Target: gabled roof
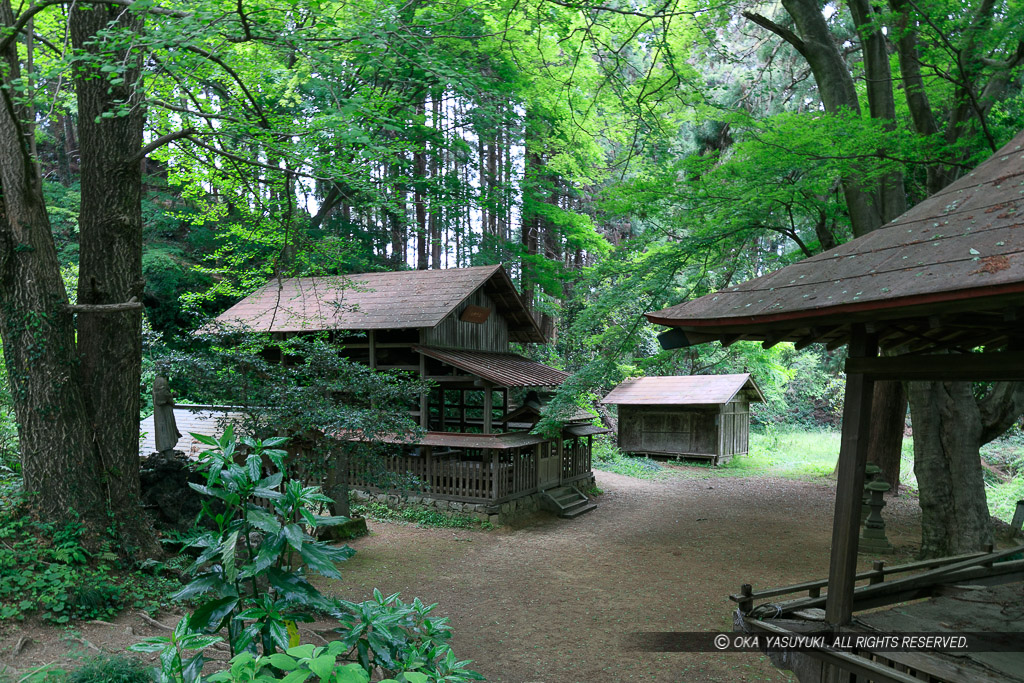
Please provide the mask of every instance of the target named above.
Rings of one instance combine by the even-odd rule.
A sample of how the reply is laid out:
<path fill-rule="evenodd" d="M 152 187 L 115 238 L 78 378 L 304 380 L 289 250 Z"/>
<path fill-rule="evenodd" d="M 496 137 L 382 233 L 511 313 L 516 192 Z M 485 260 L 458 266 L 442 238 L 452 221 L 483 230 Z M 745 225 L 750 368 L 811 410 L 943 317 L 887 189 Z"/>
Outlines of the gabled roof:
<path fill-rule="evenodd" d="M 746 391 L 748 400 L 756 402 L 764 402 L 764 397 L 754 381 L 749 374 L 729 374 L 727 375 L 707 375 L 642 377 L 624 381 L 603 398 L 601 402 L 605 404 L 632 405 L 713 405 L 726 404 L 733 400 L 741 390 Z"/>
<path fill-rule="evenodd" d="M 550 367 L 515 354 L 440 349 L 415 345 L 414 350 L 424 355 L 435 359 L 488 381 L 504 387 L 536 387 L 559 386 L 569 377 L 568 373 Z"/>
<path fill-rule="evenodd" d="M 496 302 L 508 323 L 511 340 L 525 343 L 545 341 L 538 326 L 501 264 L 457 269 L 401 271 L 273 280 L 217 317 L 220 323 L 241 325 L 258 332 L 307 332 L 331 330 L 351 330 L 433 328 L 480 287 Z"/>
<path fill-rule="evenodd" d="M 722 291 L 646 315 L 651 322 L 688 330 L 678 344 L 687 345 L 717 339 L 732 341 L 738 339 L 845 342 L 851 322 L 893 321 L 881 331 L 881 346 L 913 343 L 954 345 L 1005 344 L 1008 321 L 1015 318 L 1024 293 L 1024 136 L 1023 132 L 978 168 L 911 209 L 890 225 L 824 253 Z"/>

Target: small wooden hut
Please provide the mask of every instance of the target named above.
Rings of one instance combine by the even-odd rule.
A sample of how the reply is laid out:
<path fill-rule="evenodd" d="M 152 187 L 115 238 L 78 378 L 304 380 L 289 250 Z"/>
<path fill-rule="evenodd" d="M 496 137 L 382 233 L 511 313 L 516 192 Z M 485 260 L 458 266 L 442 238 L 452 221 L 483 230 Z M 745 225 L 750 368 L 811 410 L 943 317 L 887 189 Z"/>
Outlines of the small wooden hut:
<path fill-rule="evenodd" d="M 646 377 L 628 380 L 620 384 L 603 399 L 602 403 L 618 405 L 618 443 L 620 448 L 628 453 L 706 459 L 716 465 L 727 462 L 734 456 L 747 453 L 749 441 L 749 403 L 765 401 L 763 395 L 749 374 Z"/>

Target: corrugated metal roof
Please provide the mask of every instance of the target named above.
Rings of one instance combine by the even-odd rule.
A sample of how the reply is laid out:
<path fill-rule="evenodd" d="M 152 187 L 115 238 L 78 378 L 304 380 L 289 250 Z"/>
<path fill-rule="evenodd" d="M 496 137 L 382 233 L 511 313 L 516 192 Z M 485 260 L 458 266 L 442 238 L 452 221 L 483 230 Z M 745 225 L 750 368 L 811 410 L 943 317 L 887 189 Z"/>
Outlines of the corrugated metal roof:
<path fill-rule="evenodd" d="M 568 378 L 569 374 L 515 354 L 510 354 L 442 349 L 415 345 L 414 350 L 483 379 L 504 387 L 528 387 L 559 386 Z"/>
<path fill-rule="evenodd" d="M 624 405 L 716 405 L 729 403 L 742 389 L 750 392 L 750 401 L 763 402 L 764 398 L 756 384 L 749 374 L 729 374 L 727 375 L 705 375 L 644 377 L 627 380 L 618 385 L 602 399 L 602 403 Z"/>
<path fill-rule="evenodd" d="M 349 330 L 433 328 L 476 290 L 483 287 L 503 309 L 502 313 L 509 322 L 511 339 L 523 342 L 543 342 L 544 338 L 501 264 L 457 269 L 419 270 L 273 280 L 220 315 L 216 320 L 227 325 L 238 324 L 259 332 L 307 332 L 329 330 Z"/>
<path fill-rule="evenodd" d="M 235 424 L 242 424 L 244 414 L 233 409 L 213 406 L 199 406 L 182 404 L 174 406 L 174 412 L 177 429 L 182 435 L 174 449 L 184 452 L 188 457 L 193 458 L 210 447 L 194 439 L 190 434 L 196 433 L 217 438 L 222 434 L 224 425 L 228 422 Z M 151 415 L 141 421 L 139 450 L 140 456 L 148 456 L 156 451 L 154 425 L 154 419 Z"/>
<path fill-rule="evenodd" d="M 784 338 L 795 339 L 807 331 L 797 329 L 802 325 L 835 324 L 928 314 L 926 307 L 942 304 L 945 310 L 976 311 L 981 300 L 1000 307 L 1024 292 L 1024 132 L 975 170 L 911 209 L 890 225 L 824 253 L 737 286 L 646 315 L 651 322 L 698 331 L 740 333 L 745 338 L 767 339 L 772 331 L 794 330 Z"/>
<path fill-rule="evenodd" d="M 445 432 L 427 432 L 418 439 L 410 435 L 391 435 L 377 436 L 370 441 L 398 444 L 459 448 L 488 448 L 501 450 L 528 446 L 546 442 L 547 438 L 525 432 L 516 432 L 489 434 L 476 434 Z M 351 441 L 362 441 L 360 437 L 354 434 L 348 437 Z"/>

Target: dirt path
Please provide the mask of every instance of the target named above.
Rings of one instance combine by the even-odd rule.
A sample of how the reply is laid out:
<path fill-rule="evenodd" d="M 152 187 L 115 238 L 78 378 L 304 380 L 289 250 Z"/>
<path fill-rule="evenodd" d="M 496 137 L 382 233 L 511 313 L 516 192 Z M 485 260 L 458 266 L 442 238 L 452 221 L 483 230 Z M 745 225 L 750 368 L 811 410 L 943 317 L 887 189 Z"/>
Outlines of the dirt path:
<path fill-rule="evenodd" d="M 623 646 L 624 635 L 636 631 L 731 631 L 732 603 L 726 598 L 746 582 L 765 588 L 827 576 L 834 485 L 781 479 L 734 477 L 699 478 L 701 471 L 691 467 L 663 480 L 644 481 L 599 471 L 598 484 L 604 491 L 597 510 L 573 521 L 544 517 L 523 528 L 483 532 L 426 529 L 388 524 L 372 524 L 373 534 L 352 544 L 359 551 L 343 570 L 344 581 L 324 588 L 349 599 L 361 599 L 373 588 L 439 603 L 438 611 L 450 617 L 455 630 L 454 649 L 461 658 L 473 658 L 476 668 L 493 682 L 688 681 L 792 680 L 758 655 L 742 654 L 628 652 Z M 890 506 L 891 541 L 910 550 L 919 538 L 916 505 L 905 499 Z"/>
<path fill-rule="evenodd" d="M 392 524 L 371 523 L 372 535 L 353 542 L 358 554 L 342 567 L 343 582 L 320 582 L 325 591 L 354 600 L 365 600 L 373 588 L 440 603 L 437 612 L 450 618 L 455 631 L 454 650 L 494 683 L 769 681 L 793 680 L 758 655 L 744 654 L 632 652 L 623 647 L 626 634 L 638 631 L 730 631 L 733 605 L 726 597 L 744 583 L 768 587 L 825 577 L 827 573 L 834 486 L 830 481 L 812 482 L 756 477 L 711 477 L 701 468 L 674 468 L 670 477 L 650 482 L 598 471 L 598 484 L 604 491 L 597 510 L 573 521 L 542 516 L 521 527 L 479 532 L 428 529 Z M 94 647 L 114 652 L 144 637 L 163 633 L 136 615 L 126 614 L 111 624 L 82 624 L 68 631 L 47 626 L 0 624 L 0 677 L 56 661 L 57 665 L 95 652 Z M 919 540 L 919 514 L 914 500 L 903 498 L 886 507 L 891 541 L 908 552 L 887 559 L 903 561 Z M 177 616 L 163 615 L 162 622 L 176 624 Z"/>

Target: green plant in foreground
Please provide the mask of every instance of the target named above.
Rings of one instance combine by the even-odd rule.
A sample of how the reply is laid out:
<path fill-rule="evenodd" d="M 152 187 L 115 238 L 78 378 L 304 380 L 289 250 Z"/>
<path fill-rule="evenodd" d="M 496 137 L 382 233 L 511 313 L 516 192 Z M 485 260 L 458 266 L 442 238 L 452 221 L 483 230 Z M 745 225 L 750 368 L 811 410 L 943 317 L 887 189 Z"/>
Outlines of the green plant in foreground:
<path fill-rule="evenodd" d="M 200 554 L 188 570 L 195 578 L 172 597 L 178 600 L 203 599 L 190 617 L 187 629 L 209 633 L 226 629 L 232 654 L 247 650 L 269 654 L 289 647 L 288 623 L 311 620 L 310 612 L 329 612 L 334 606 L 305 578 L 307 569 L 331 578 L 341 578 L 335 564 L 349 558 L 355 552 L 346 546 L 338 548 L 315 540 L 306 530 L 345 522 L 348 518 L 316 515 L 316 511 L 331 501 L 315 487 L 305 487 L 295 479 L 284 483 L 286 452 L 275 447 L 285 444 L 284 437 L 261 441 L 243 437 L 241 442 L 246 449 L 243 465 L 234 462 L 240 448 L 230 425 L 219 439 L 193 433 L 194 438 L 213 447 L 201 457 L 207 484 L 190 486 L 215 501 L 204 502 L 201 515 L 211 522 L 214 528 L 192 539 L 189 546 L 200 549 Z M 277 468 L 275 473 L 264 475 L 264 466 Z M 257 504 L 260 500 L 269 502 L 269 508 Z"/>
<path fill-rule="evenodd" d="M 338 661 L 345 653 L 345 646 L 336 641 L 324 647 L 317 647 L 308 644 L 291 647 L 285 652 L 256 658 L 251 653 L 242 653 L 233 658 L 228 670 L 215 674 L 205 679 L 211 683 L 301 683 L 315 676 L 321 683 L 369 683 L 370 675 L 358 664 Z M 431 679 L 426 674 L 415 672 L 404 672 L 394 678 L 384 679 L 379 683 L 428 683 Z M 283 678 L 277 678 L 275 669 L 286 673 Z"/>
<path fill-rule="evenodd" d="M 203 634 L 192 630 L 189 616 L 182 618 L 169 636 L 149 638 L 142 642 L 133 645 L 128 648 L 136 652 L 159 654 L 160 665 L 155 671 L 155 679 L 157 683 L 198 683 L 202 680 L 201 675 L 206 661 L 203 653 L 206 649 L 223 640 L 220 636 Z"/>

